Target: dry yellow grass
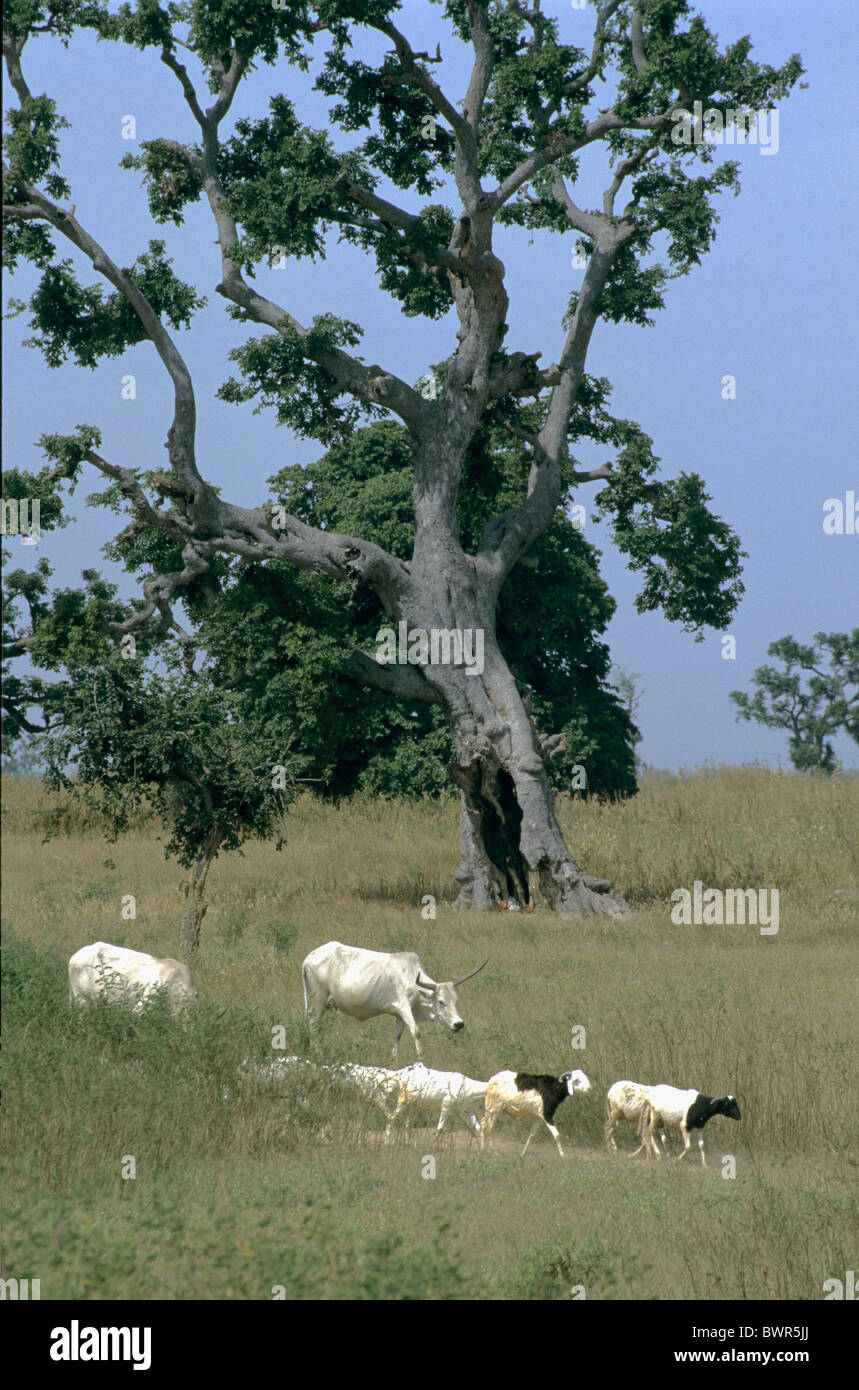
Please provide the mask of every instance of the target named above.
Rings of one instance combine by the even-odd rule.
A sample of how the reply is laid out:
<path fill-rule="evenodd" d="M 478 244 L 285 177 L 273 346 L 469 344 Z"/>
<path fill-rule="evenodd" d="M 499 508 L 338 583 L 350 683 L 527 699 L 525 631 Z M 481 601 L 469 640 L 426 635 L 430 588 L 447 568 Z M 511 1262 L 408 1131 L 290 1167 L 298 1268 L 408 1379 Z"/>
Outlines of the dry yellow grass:
<path fill-rule="evenodd" d="M 558 1297 L 584 1281 L 590 1297 L 821 1297 L 822 1280 L 855 1266 L 857 1208 L 855 995 L 858 914 L 831 901 L 834 890 L 859 884 L 859 780 L 813 779 L 748 767 L 645 780 L 640 796 L 623 807 L 564 802 L 560 815 L 578 858 L 591 872 L 612 876 L 637 911 L 615 922 L 563 921 L 547 913 L 462 916 L 446 906 L 456 863 L 455 805 L 357 802 L 333 810 L 304 796 L 288 816 L 286 849 L 256 844 L 214 865 L 196 979 L 212 1009 L 186 1041 L 153 1032 L 134 1042 L 86 1030 L 66 1036 L 63 970 L 71 951 L 99 937 L 165 955 L 177 952 L 182 872 L 164 859 L 152 828 L 139 828 L 115 846 L 68 815 L 64 830 L 42 844 L 49 796 L 33 783 L 12 783 L 6 790 L 4 927 L 12 939 L 44 946 L 43 1009 L 21 997 L 10 1026 L 5 1145 L 10 1206 L 5 1255 L 8 1273 L 38 1276 L 34 1258 L 47 1266 L 43 1295 L 269 1297 L 271 1284 L 287 1282 L 292 1297 L 377 1297 L 421 1297 Z M 273 1025 L 284 1024 L 292 1047 L 301 1047 L 300 959 L 313 947 L 332 938 L 379 949 L 416 949 L 437 978 L 459 974 L 488 955 L 491 964 L 461 992 L 467 1027 L 461 1038 L 425 1029 L 427 1062 L 485 1077 L 505 1066 L 553 1072 L 580 1065 L 595 1083 L 593 1096 L 572 1098 L 558 1114 L 569 1156 L 562 1164 L 550 1143 L 533 1146 L 525 1162 L 483 1159 L 465 1141 L 403 1136 L 389 1153 L 377 1146 L 378 1119 L 330 1097 L 315 1128 L 285 1101 L 242 1091 L 224 1105 L 216 1080 L 242 1050 L 265 1053 Z M 610 1160 L 602 1147 L 603 1093 L 619 1077 L 737 1093 L 744 1113 L 740 1125 L 719 1118 L 706 1133 L 713 1170 Z M 779 888 L 780 932 L 766 939 L 752 926 L 676 927 L 670 920 L 670 893 L 699 879 L 708 887 Z M 387 1064 L 393 1028 L 390 1018 L 362 1025 L 336 1015 L 325 1022 L 323 1045 L 331 1056 Z M 134 1184 L 117 1179 L 121 1154 L 137 1154 L 140 1176 Z M 323 1271 L 302 1253 L 322 1240 L 331 1251 Z M 406 1258 L 417 1217 L 425 1248 L 418 1262 Z M 77 1245 L 54 1250 L 59 1212 Z M 429 893 L 439 902 L 435 920 L 422 918 L 420 902 Z M 421 1178 L 422 1155 L 437 1156 L 437 1179 Z M 571 1050 L 571 1025 L 585 1027 L 585 1049 Z M 721 1155 L 735 1156 L 737 1177 L 722 1178 Z M 165 1222 L 177 1233 L 167 1249 L 154 1236 Z M 135 920 L 121 917 L 126 894 L 136 898 Z M 509 1120 L 499 1135 L 525 1140 Z M 94 1049 L 103 1065 L 92 1082 Z"/>

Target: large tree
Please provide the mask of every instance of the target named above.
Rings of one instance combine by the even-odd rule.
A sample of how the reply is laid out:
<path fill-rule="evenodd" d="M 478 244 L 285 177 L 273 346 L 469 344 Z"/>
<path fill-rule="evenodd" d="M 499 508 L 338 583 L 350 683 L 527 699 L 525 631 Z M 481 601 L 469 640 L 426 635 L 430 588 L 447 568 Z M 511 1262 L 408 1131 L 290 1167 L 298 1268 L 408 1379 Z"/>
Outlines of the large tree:
<path fill-rule="evenodd" d="M 359 789 L 385 796 L 436 795 L 454 791 L 446 772 L 456 754 L 441 707 L 362 687 L 343 673 L 343 651 L 372 648 L 380 624 L 388 621 L 376 595 L 366 587 L 333 582 L 272 561 L 222 576 L 220 601 L 200 610 L 199 638 L 225 682 L 252 690 L 255 707 L 291 729 L 293 746 L 302 751 L 303 773 L 321 794 L 338 798 Z M 609 651 L 601 636 L 615 606 L 598 571 L 597 552 L 561 510 L 532 550 L 529 566 L 517 566 L 500 595 L 495 625 L 501 649 L 533 714 L 554 786 L 569 789 L 574 781 L 586 795 L 613 798 L 635 794 L 634 743 L 638 732 L 609 682 Z M 359 431 L 310 466 L 288 465 L 272 479 L 276 501 L 308 525 L 364 536 L 395 554 L 409 554 L 413 548 L 412 471 L 408 433 L 395 423 L 379 422 Z M 510 502 L 522 477 L 524 444 L 501 431 L 489 431 L 469 453 L 460 498 L 460 534 L 478 539 L 487 517 Z"/>
<path fill-rule="evenodd" d="M 610 883 L 582 872 L 563 840 L 535 721 L 498 641 L 497 616 L 501 588 L 551 526 L 569 484 L 603 483 L 594 500 L 644 583 L 637 606 L 662 609 L 692 631 L 725 624 L 739 596 L 739 545 L 727 526 L 709 512 L 703 482 L 694 472 L 659 481 L 649 438 L 631 422 L 599 420 L 605 392 L 584 371 L 588 346 L 597 321 L 645 323 L 662 304 L 666 281 L 697 265 L 715 235 L 714 196 L 738 183 L 735 163 L 715 164 L 713 146 L 702 139 L 701 111 L 751 113 L 785 97 L 803 71 L 796 55 L 777 68 L 753 61 L 748 37 L 724 47 L 684 0 L 606 0 L 595 9 L 591 50 L 566 42 L 561 23 L 516 0 L 449 0 L 439 18 L 439 40 L 470 47 L 472 69 L 461 101 L 449 92 L 442 53 L 416 53 L 390 0 L 342 0 L 250 6 L 226 0 L 130 6 L 10 0 L 4 43 L 10 81 L 19 99 L 7 147 L 7 255 L 32 259 L 44 272 L 30 303 L 35 341 L 51 366 L 71 358 L 86 366 L 147 338 L 172 382 L 175 412 L 167 435 L 169 469 L 144 475 L 102 456 L 95 427 L 42 439 L 52 467 L 43 484 L 76 476 L 85 462 L 109 477 L 131 510 L 131 535 L 160 534 L 182 553 L 175 568 L 154 569 L 144 584 L 145 601 L 115 632 L 169 626 L 184 592 L 202 583 L 216 590 L 218 556 L 285 564 L 372 591 L 390 620 L 415 630 L 482 630 L 486 661 L 479 677 L 461 664 L 380 665 L 366 649 L 344 654 L 344 668 L 355 680 L 442 711 L 457 755 L 451 773 L 462 794 L 459 906 L 492 907 L 514 893 L 570 914 L 627 910 Z M 153 219 L 182 225 L 185 205 L 203 196 L 214 218 L 220 262 L 218 288 L 234 318 L 268 330 L 232 353 L 239 375 L 222 388 L 225 399 L 272 404 L 282 424 L 329 444 L 347 437 L 361 417 L 395 417 L 408 433 L 414 532 L 410 554 L 309 523 L 284 507 L 239 507 L 207 482 L 196 451 L 196 399 L 177 336 L 202 301 L 173 274 L 160 240 L 124 269 L 64 202 L 72 194 L 58 166 L 59 117 L 49 96 L 32 96 L 21 63 L 30 34 L 48 32 L 69 40 L 79 26 L 160 56 L 186 100 L 193 131 L 168 131 L 126 162 L 144 170 Z M 357 354 L 360 326 L 323 311 L 308 326 L 253 287 L 254 266 L 274 255 L 322 255 L 333 231 L 374 256 L 380 288 L 398 298 L 406 316 L 455 317 L 452 351 L 420 388 Z M 558 363 L 540 366 L 541 351 L 508 349 L 506 270 L 495 249 L 496 229 L 511 224 L 578 239 L 585 265 L 581 286 L 560 310 L 565 336 Z M 475 440 L 489 427 L 501 427 L 524 445 L 518 490 L 475 536 L 464 535 L 459 500 Z M 233 104 L 250 69 L 286 61 L 296 84 L 312 81 L 331 98 L 332 135 L 302 126 L 289 95 L 277 90 L 264 119 L 232 118 Z M 596 208 L 576 201 L 580 155 L 603 150 L 606 190 Z M 615 463 L 581 469 L 570 448 L 586 438 L 610 439 Z M 113 291 L 81 284 L 55 238 L 76 247 Z"/>

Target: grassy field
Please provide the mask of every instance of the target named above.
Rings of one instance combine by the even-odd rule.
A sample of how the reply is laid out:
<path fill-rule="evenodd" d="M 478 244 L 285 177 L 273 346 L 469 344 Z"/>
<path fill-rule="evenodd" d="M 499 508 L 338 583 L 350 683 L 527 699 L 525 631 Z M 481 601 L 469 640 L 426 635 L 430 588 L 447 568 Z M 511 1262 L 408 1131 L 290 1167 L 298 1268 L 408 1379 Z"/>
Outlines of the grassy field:
<path fill-rule="evenodd" d="M 45 841 L 53 799 L 34 782 L 4 782 L 4 1050 L 2 1275 L 40 1279 L 42 1298 L 344 1298 L 570 1298 L 582 1286 L 588 1298 L 823 1298 L 823 1281 L 859 1267 L 856 1004 L 858 913 L 831 896 L 859 885 L 859 779 L 815 779 L 748 768 L 646 779 L 636 801 L 623 806 L 561 805 L 568 840 L 587 870 L 612 877 L 636 911 L 618 922 L 562 921 L 547 913 L 461 916 L 448 907 L 457 843 L 455 806 L 364 802 L 331 809 L 304 797 L 289 816 L 285 850 L 257 845 L 219 860 L 211 874 L 197 979 L 202 1002 L 185 1025 L 155 1010 L 135 1023 L 109 1006 L 69 1014 L 66 966 L 73 950 L 99 938 L 164 955 L 177 954 L 182 873 L 164 859 L 154 829 L 142 827 L 114 846 L 70 809 Z M 288 1051 L 305 1050 L 299 964 L 310 948 L 332 938 L 379 949 L 416 949 L 435 978 L 455 977 L 490 956 L 488 968 L 462 988 L 463 1035 L 423 1029 L 427 1063 L 484 1078 L 504 1067 L 555 1072 L 581 1066 L 593 1081 L 593 1094 L 569 1098 L 557 1115 L 567 1157 L 542 1134 L 520 1162 L 525 1121 L 501 1121 L 498 1157 L 484 1156 L 462 1128 L 437 1140 L 430 1128 L 405 1131 L 383 1150 L 378 1112 L 295 1081 L 281 1096 L 235 1080 L 241 1058 L 271 1056 L 272 1027 L 283 1026 Z M 619 1077 L 737 1093 L 743 1121 L 716 1118 L 706 1132 L 711 1168 L 610 1158 L 602 1144 L 605 1090 Z M 753 926 L 674 926 L 670 893 L 699 879 L 707 886 L 780 889 L 780 931 L 766 938 Z M 394 1023 L 327 1017 L 321 1042 L 327 1057 L 387 1064 Z M 420 915 L 425 893 L 439 900 L 435 921 Z M 122 898 L 136 898 L 136 919 L 123 920 Z M 585 1028 L 584 1048 L 571 1049 L 571 1026 Z M 405 1037 L 400 1061 L 413 1060 Z"/>

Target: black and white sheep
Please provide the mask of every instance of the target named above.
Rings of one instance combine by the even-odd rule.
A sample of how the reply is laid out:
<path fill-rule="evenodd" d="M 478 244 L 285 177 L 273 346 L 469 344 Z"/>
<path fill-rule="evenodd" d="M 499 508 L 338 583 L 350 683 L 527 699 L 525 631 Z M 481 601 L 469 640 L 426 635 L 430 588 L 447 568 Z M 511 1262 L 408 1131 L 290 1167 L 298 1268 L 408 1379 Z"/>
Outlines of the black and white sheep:
<path fill-rule="evenodd" d="M 712 1117 L 720 1114 L 736 1120 L 741 1120 L 741 1111 L 733 1094 L 710 1098 L 693 1089 L 684 1090 L 664 1085 L 651 1087 L 643 1108 L 640 1133 L 647 1152 L 652 1152 L 655 1158 L 663 1157 L 654 1137 L 657 1130 L 677 1129 L 683 1138 L 684 1148 L 678 1159 L 684 1158 L 691 1145 L 691 1131 L 699 1130 L 698 1143 L 703 1167 L 707 1167 L 702 1130 Z"/>
<path fill-rule="evenodd" d="M 495 1074 L 487 1084 L 483 1125 L 483 1144 L 488 1140 L 495 1153 L 490 1134 L 501 1114 L 532 1116 L 534 1121 L 522 1151 L 522 1157 L 543 1122 L 551 1134 L 562 1157 L 563 1152 L 558 1131 L 552 1122 L 556 1110 L 566 1097 L 574 1092 L 587 1093 L 591 1088 L 589 1080 L 582 1071 L 569 1071 L 558 1077 L 541 1074 L 516 1073 L 508 1070 Z"/>

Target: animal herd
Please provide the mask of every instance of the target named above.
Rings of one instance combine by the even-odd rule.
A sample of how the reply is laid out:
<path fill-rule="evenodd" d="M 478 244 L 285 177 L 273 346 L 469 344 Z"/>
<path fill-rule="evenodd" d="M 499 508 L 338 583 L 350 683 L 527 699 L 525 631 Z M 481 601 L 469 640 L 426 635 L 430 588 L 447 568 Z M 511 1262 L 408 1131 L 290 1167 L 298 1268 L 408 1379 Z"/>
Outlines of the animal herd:
<path fill-rule="evenodd" d="M 533 1121 L 521 1155 L 543 1125 L 549 1131 L 561 1157 L 564 1153 L 553 1116 L 567 1096 L 592 1090 L 584 1071 L 566 1071 L 560 1076 L 503 1070 L 483 1082 L 460 1073 L 428 1069 L 422 1058 L 420 1022 L 440 1022 L 456 1033 L 466 1026 L 459 1012 L 457 988 L 485 967 L 486 962 L 454 981 L 437 982 L 425 971 L 415 952 L 377 952 L 332 941 L 312 951 L 301 965 L 307 1026 L 312 1040 L 323 1012 L 330 1007 L 360 1021 L 386 1014 L 395 1017 L 394 1060 L 404 1028 L 413 1036 L 418 1061 L 397 1070 L 350 1063 L 326 1065 L 297 1057 L 282 1057 L 261 1065 L 245 1062 L 241 1071 L 263 1082 L 279 1082 L 298 1071 L 350 1090 L 381 1107 L 386 1119 L 384 1139 L 388 1142 L 399 1119 L 423 1112 L 438 1113 L 437 1133 L 442 1133 L 451 1115 L 461 1117 L 484 1147 L 495 1149 L 491 1135 L 501 1115 L 528 1117 Z M 702 1165 L 707 1166 L 702 1130 L 716 1114 L 739 1120 L 742 1114 L 733 1094 L 709 1098 L 696 1090 L 663 1085 L 648 1086 L 622 1079 L 608 1088 L 605 1140 L 611 1152 L 618 1152 L 613 1133 L 622 1119 L 636 1124 L 640 1144 L 631 1156 L 668 1157 L 667 1132 L 676 1131 L 683 1141 L 682 1158 L 690 1151 L 692 1134 L 696 1132 Z M 76 952 L 69 961 L 70 1002 L 86 1004 L 102 996 L 141 1012 L 158 992 L 164 991 L 171 1011 L 178 1014 L 199 996 L 188 967 L 177 960 L 161 958 L 98 941 Z"/>

